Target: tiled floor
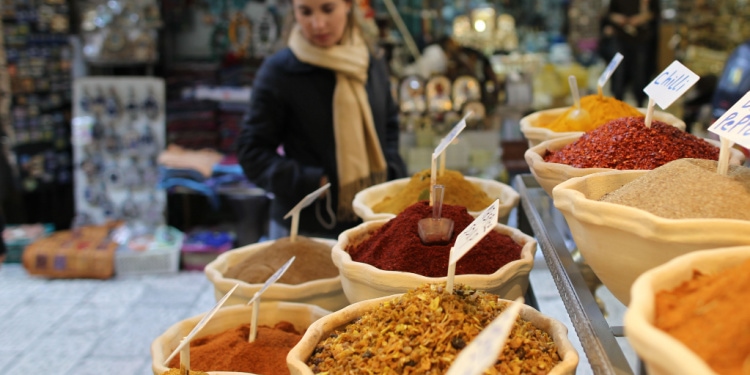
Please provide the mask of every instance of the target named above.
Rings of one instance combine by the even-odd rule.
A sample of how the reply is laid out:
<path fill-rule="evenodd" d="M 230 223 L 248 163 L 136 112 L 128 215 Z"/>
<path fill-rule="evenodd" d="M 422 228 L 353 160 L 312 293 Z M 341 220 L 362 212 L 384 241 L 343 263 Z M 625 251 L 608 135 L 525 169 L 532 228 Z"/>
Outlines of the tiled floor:
<path fill-rule="evenodd" d="M 183 319 L 209 310 L 215 303 L 213 288 L 202 272 L 183 272 L 165 275 L 118 277 L 105 281 L 91 280 L 47 280 L 29 276 L 19 264 L 7 264 L 0 266 L 0 374 L 9 375 L 47 374 L 62 375 L 116 374 L 121 375 L 151 375 L 150 343 L 171 325 Z M 569 336 L 582 357 L 577 374 L 584 375 L 592 373 L 545 263 L 540 252 L 531 275 L 531 282 L 542 312 L 563 322 L 569 327 Z M 623 311 L 613 311 L 610 316 L 621 317 Z M 611 297 L 604 295 L 605 302 Z"/>

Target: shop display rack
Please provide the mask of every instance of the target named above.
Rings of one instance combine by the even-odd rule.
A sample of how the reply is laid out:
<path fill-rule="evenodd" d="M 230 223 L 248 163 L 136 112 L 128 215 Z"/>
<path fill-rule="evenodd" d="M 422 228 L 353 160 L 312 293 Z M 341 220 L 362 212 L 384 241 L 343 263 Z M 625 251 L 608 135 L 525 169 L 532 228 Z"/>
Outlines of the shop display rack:
<path fill-rule="evenodd" d="M 591 368 L 594 374 L 645 374 L 640 359 L 633 370 L 616 338 L 624 336 L 622 326 L 610 326 L 596 301 L 596 298 L 589 288 L 578 264 L 575 262 L 563 235 L 568 228 L 560 228 L 560 221 L 555 220 L 555 212 L 560 219 L 561 215 L 555 208 L 551 198 L 540 186 L 531 174 L 522 174 L 515 177 L 513 182 L 522 199 L 518 211 L 518 227 L 523 232 L 536 237 L 552 277 L 571 320 Z M 585 356 L 580 355 L 583 362 Z"/>

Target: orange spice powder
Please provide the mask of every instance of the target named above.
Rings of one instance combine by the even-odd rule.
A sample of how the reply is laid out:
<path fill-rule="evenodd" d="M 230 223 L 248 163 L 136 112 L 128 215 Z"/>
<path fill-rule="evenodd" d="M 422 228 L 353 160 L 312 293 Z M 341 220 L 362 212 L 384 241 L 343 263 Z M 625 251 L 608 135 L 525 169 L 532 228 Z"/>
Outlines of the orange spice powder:
<path fill-rule="evenodd" d="M 708 275 L 695 271 L 692 279 L 672 290 L 657 293 L 655 300 L 655 325 L 683 343 L 699 356 L 715 371 L 720 374 L 742 375 L 748 373 L 742 371 L 750 362 L 750 260 L 713 275 Z"/>

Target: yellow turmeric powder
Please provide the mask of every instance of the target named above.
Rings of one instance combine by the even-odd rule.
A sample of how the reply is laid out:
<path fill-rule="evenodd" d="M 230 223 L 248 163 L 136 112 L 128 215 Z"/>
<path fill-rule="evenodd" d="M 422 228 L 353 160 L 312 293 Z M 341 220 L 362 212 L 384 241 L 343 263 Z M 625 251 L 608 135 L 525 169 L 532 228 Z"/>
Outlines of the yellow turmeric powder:
<path fill-rule="evenodd" d="M 624 102 L 608 96 L 594 94 L 581 97 L 581 108 L 588 112 L 590 121 L 585 122 L 577 121 L 568 116 L 575 108 L 572 106 L 552 122 L 542 126 L 556 132 L 568 132 L 579 131 L 586 132 L 595 129 L 609 121 L 623 117 L 642 116 L 644 115 L 634 107 Z"/>
<path fill-rule="evenodd" d="M 437 183 L 445 186 L 444 204 L 464 206 L 470 211 L 479 211 L 484 209 L 495 200 L 490 197 L 479 187 L 464 178 L 460 172 L 450 170 L 446 170 L 443 175 L 437 176 Z M 413 175 L 407 185 L 393 196 L 388 196 L 373 206 L 373 212 L 398 214 L 411 205 L 421 200 L 428 200 L 431 180 L 431 171 L 427 169 Z"/>

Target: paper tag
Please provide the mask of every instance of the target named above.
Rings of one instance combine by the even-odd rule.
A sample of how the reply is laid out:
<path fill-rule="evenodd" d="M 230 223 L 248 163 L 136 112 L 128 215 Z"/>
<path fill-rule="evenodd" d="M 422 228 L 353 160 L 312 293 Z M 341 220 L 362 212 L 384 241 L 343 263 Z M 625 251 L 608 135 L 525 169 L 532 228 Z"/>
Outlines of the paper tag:
<path fill-rule="evenodd" d="M 726 138 L 734 142 L 747 148 L 750 148 L 750 92 L 748 92 L 708 128 L 709 131 Z"/>
<path fill-rule="evenodd" d="M 521 309 L 524 297 L 520 297 L 509 306 L 474 338 L 458 355 L 446 373 L 446 375 L 480 375 L 497 361 L 497 357 L 505 345 Z"/>
<path fill-rule="evenodd" d="M 314 191 L 306 196 L 285 215 L 282 219 L 286 219 L 291 216 L 296 212 L 298 212 L 309 205 L 313 202 L 326 190 L 330 187 L 330 183 L 327 184 Z"/>
<path fill-rule="evenodd" d="M 667 108 L 697 82 L 700 77 L 678 61 L 674 61 L 650 83 L 642 90 L 663 109 Z"/>
<path fill-rule="evenodd" d="M 204 316 L 198 323 L 190 332 L 180 343 L 171 354 L 165 361 L 163 366 L 168 366 L 169 362 L 173 359 L 175 355 L 181 351 L 186 345 L 188 345 L 193 338 L 208 322 L 213 316 L 221 307 L 240 284 L 236 284 L 230 291 L 226 293 L 222 299 L 218 301 L 216 305 L 207 313 Z"/>
<path fill-rule="evenodd" d="M 474 113 L 471 111 L 465 115 L 454 127 L 441 141 L 435 149 L 432 155 L 432 159 L 435 160 L 460 133 L 466 126 L 466 119 Z"/>
<path fill-rule="evenodd" d="M 598 87 L 604 87 L 604 86 L 622 61 L 624 57 L 619 51 L 613 58 L 602 73 L 597 82 Z"/>
<path fill-rule="evenodd" d="M 486 209 L 469 225 L 457 236 L 455 243 L 450 252 L 449 264 L 454 264 L 462 257 L 477 243 L 488 233 L 497 226 L 499 218 L 498 216 L 499 208 L 499 199 L 497 199 Z"/>
<path fill-rule="evenodd" d="M 262 288 L 254 294 L 254 296 L 247 302 L 247 306 L 251 304 L 264 292 L 284 274 L 292 264 L 296 257 L 293 256 L 273 274 L 269 277 Z"/>

